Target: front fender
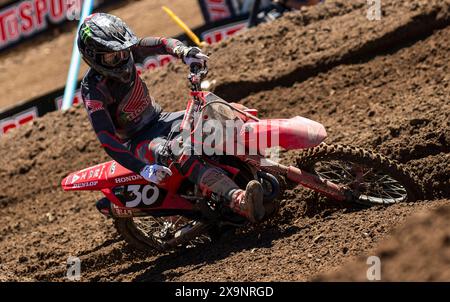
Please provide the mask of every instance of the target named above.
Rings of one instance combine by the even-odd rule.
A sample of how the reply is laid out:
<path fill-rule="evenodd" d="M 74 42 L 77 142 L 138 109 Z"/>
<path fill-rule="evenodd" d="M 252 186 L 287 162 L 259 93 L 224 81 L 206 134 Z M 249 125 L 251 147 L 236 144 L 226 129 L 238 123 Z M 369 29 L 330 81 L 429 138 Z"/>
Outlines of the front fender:
<path fill-rule="evenodd" d="M 244 124 L 240 133 L 241 138 L 244 140 L 246 145 L 251 149 L 257 148 L 258 150 L 262 151 L 266 148 L 276 147 L 279 146 L 287 150 L 298 149 L 311 148 L 316 146 L 323 142 L 327 136 L 326 130 L 322 124 L 309 119 L 298 116 L 288 119 L 276 119 L 262 120 L 255 122 L 251 121 Z"/>

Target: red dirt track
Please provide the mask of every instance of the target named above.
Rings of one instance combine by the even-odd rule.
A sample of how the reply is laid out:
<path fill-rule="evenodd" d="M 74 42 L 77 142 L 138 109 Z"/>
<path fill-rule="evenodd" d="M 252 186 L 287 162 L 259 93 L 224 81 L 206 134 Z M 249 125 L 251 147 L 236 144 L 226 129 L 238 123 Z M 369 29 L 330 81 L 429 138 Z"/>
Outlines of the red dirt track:
<path fill-rule="evenodd" d="M 416 203 L 357 210 L 338 205 L 307 190 L 296 188 L 283 195 L 281 212 L 273 221 L 238 234 L 229 234 L 216 243 L 182 251 L 144 256 L 136 254 L 116 235 L 111 222 L 96 211 L 94 203 L 99 194 L 63 192 L 60 187 L 60 180 L 69 173 L 108 159 L 92 132 L 84 108 L 74 108 L 64 113 L 54 112 L 3 137 L 0 152 L 0 176 L 2 183 L 0 193 L 0 280 L 65 280 L 66 258 L 77 255 L 82 260 L 82 281 L 243 281 L 366 280 L 367 256 L 378 255 L 382 262 L 382 280 L 450 280 L 450 225 L 450 61 L 450 0 L 382 1 L 383 15 L 381 21 L 367 21 L 365 1 L 336 0 L 287 15 L 281 19 L 241 34 L 207 49 L 211 54 L 209 81 L 215 82 L 211 89 L 220 96 L 259 109 L 263 117 L 288 117 L 299 115 L 324 123 L 329 135 L 327 142 L 353 145 L 376 150 L 396 159 L 414 171 L 424 183 L 427 199 Z M 188 87 L 186 82 L 187 68 L 180 64 L 170 64 L 168 68 L 144 74 L 151 91 L 166 111 L 183 109 Z M 282 161 L 293 163 L 297 152 L 283 153 Z"/>

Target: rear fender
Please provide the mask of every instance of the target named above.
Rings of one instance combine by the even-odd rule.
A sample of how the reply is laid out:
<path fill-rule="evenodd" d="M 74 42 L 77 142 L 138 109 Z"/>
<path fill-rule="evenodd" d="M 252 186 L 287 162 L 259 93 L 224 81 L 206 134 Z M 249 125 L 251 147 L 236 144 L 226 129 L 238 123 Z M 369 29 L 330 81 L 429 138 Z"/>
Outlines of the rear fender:
<path fill-rule="evenodd" d="M 138 211 L 165 210 L 192 210 L 192 203 L 177 194 L 178 189 L 186 177 L 173 168 L 173 174 L 170 178 L 157 186 L 148 182 L 140 176 L 122 166 L 115 161 L 111 161 L 72 173 L 62 180 L 62 186 L 65 191 L 100 191 L 114 204 L 116 209 L 131 214 L 134 210 Z M 125 192 L 127 196 L 125 198 L 120 192 Z"/>
<path fill-rule="evenodd" d="M 147 182 L 140 176 L 125 168 L 114 161 L 110 161 L 105 163 L 104 163 L 81 170 L 70 174 L 65 178 L 63 179 L 61 183 L 63 190 L 68 191 L 83 191 L 87 190 L 92 191 L 98 191 L 107 188 L 112 188 L 118 184 L 127 183 L 140 183 L 144 184 Z"/>

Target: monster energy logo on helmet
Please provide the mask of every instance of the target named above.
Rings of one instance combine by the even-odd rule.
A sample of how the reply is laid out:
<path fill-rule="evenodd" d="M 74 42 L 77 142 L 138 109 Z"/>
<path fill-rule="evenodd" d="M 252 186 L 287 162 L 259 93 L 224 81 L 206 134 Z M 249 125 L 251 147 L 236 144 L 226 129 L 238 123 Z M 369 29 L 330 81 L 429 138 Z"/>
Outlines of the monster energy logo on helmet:
<path fill-rule="evenodd" d="M 91 36 L 92 32 L 90 27 L 87 24 L 84 28 L 80 29 L 81 40 L 82 39 L 86 44 L 86 39 Z"/>

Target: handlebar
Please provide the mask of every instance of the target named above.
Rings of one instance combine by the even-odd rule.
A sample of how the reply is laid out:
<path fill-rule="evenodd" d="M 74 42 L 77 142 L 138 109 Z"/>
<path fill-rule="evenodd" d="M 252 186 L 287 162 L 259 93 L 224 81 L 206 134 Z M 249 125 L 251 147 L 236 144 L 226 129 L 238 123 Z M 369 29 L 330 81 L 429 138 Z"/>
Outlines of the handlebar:
<path fill-rule="evenodd" d="M 202 69 L 203 68 L 202 64 L 198 63 L 192 63 L 190 66 L 190 72 L 194 74 L 195 74 L 199 73 Z"/>
<path fill-rule="evenodd" d="M 203 65 L 199 63 L 192 63 L 190 66 L 190 73 L 188 78 L 192 86 L 192 90 L 195 91 L 199 91 L 201 82 L 207 76 L 208 72 L 208 68 L 206 62 Z"/>

